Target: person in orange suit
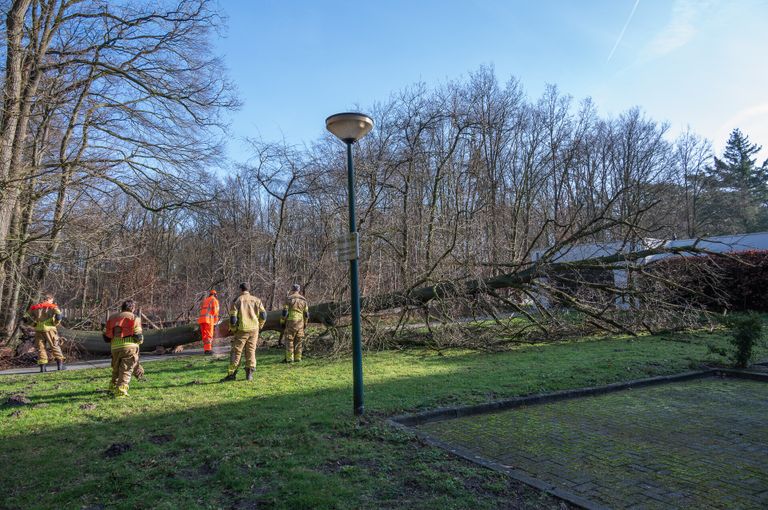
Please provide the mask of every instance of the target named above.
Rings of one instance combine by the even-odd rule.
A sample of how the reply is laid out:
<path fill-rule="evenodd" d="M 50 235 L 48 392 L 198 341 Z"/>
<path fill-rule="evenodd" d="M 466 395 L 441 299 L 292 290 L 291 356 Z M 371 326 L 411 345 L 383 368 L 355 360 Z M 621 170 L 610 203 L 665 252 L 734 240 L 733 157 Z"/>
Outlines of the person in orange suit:
<path fill-rule="evenodd" d="M 203 344 L 204 354 L 212 354 L 212 341 L 214 332 L 214 328 L 219 319 L 219 302 L 216 296 L 216 290 L 211 290 L 208 297 L 204 299 L 202 303 L 198 320 Z"/>

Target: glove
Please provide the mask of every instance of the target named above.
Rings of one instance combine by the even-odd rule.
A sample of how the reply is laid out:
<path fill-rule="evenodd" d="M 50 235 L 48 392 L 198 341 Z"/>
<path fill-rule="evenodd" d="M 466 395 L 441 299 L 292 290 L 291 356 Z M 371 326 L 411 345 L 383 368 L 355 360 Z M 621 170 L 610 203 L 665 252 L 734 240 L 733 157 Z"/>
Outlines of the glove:
<path fill-rule="evenodd" d="M 102 336 L 103 341 L 106 343 L 111 343 L 111 339 L 105 334 L 107 333 L 103 333 Z"/>
<path fill-rule="evenodd" d="M 62 314 L 60 313 L 56 313 L 54 316 L 55 321 L 57 322 L 61 322 L 62 318 Z"/>
<path fill-rule="evenodd" d="M 134 335 L 134 338 L 138 344 L 139 344 L 143 343 L 144 339 L 144 338 L 143 334 L 137 334 L 139 335 Z"/>

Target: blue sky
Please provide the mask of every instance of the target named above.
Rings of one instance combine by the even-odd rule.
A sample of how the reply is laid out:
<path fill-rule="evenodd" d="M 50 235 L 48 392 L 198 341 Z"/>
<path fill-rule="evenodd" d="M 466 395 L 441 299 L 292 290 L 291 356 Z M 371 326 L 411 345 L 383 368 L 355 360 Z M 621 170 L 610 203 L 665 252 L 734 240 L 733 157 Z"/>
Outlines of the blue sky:
<path fill-rule="evenodd" d="M 602 114 L 615 115 L 637 104 L 654 119 L 671 123 L 671 137 L 688 127 L 711 140 L 719 152 L 733 127 L 740 127 L 752 141 L 766 146 L 760 158 L 768 158 L 768 32 L 764 25 L 768 17 L 768 0 L 427 0 L 353 1 L 299 0 L 219 0 L 229 26 L 214 48 L 223 57 L 244 105 L 231 119 L 234 138 L 260 137 L 266 140 L 284 139 L 293 144 L 309 143 L 323 134 L 325 116 L 359 106 L 363 109 L 420 80 L 431 86 L 461 78 L 483 65 L 493 65 L 500 82 L 517 76 L 530 98 L 536 98 L 548 82 L 578 99 L 591 96 Z M 247 151 L 234 139 L 228 151 L 235 160 L 246 159 Z"/>

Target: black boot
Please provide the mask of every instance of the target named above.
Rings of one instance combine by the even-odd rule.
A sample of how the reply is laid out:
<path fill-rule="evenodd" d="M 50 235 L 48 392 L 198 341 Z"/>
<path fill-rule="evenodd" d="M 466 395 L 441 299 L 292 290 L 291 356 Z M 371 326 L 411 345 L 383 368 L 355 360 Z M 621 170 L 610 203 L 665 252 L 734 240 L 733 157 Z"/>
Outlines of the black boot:
<path fill-rule="evenodd" d="M 236 379 L 237 370 L 231 374 L 228 375 L 220 380 L 219 382 L 224 382 L 235 381 Z"/>
<path fill-rule="evenodd" d="M 253 373 L 254 369 L 248 368 L 245 369 L 246 377 L 246 381 L 248 381 L 252 382 L 253 380 Z"/>
<path fill-rule="evenodd" d="M 57 370 L 62 371 L 60 370 L 65 370 L 66 368 L 63 361 L 61 360 L 56 360 L 57 366 Z"/>
<path fill-rule="evenodd" d="M 43 364 L 41 364 L 40 367 L 40 373 L 47 372 L 47 365 Z"/>

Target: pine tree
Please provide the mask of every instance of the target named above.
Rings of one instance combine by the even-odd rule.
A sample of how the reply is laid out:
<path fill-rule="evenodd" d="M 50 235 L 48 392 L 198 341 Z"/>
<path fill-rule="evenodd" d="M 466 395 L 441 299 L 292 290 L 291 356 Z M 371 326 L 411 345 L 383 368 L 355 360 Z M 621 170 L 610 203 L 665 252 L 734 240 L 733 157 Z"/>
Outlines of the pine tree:
<path fill-rule="evenodd" d="M 710 216 L 715 220 L 714 233 L 741 233 L 768 230 L 768 160 L 761 165 L 757 164 L 755 156 L 763 147 L 751 143 L 748 137 L 738 129 L 734 129 L 729 138 L 722 159 L 714 157 L 714 166 L 708 170 L 706 179 L 707 187 L 710 193 Z"/>

